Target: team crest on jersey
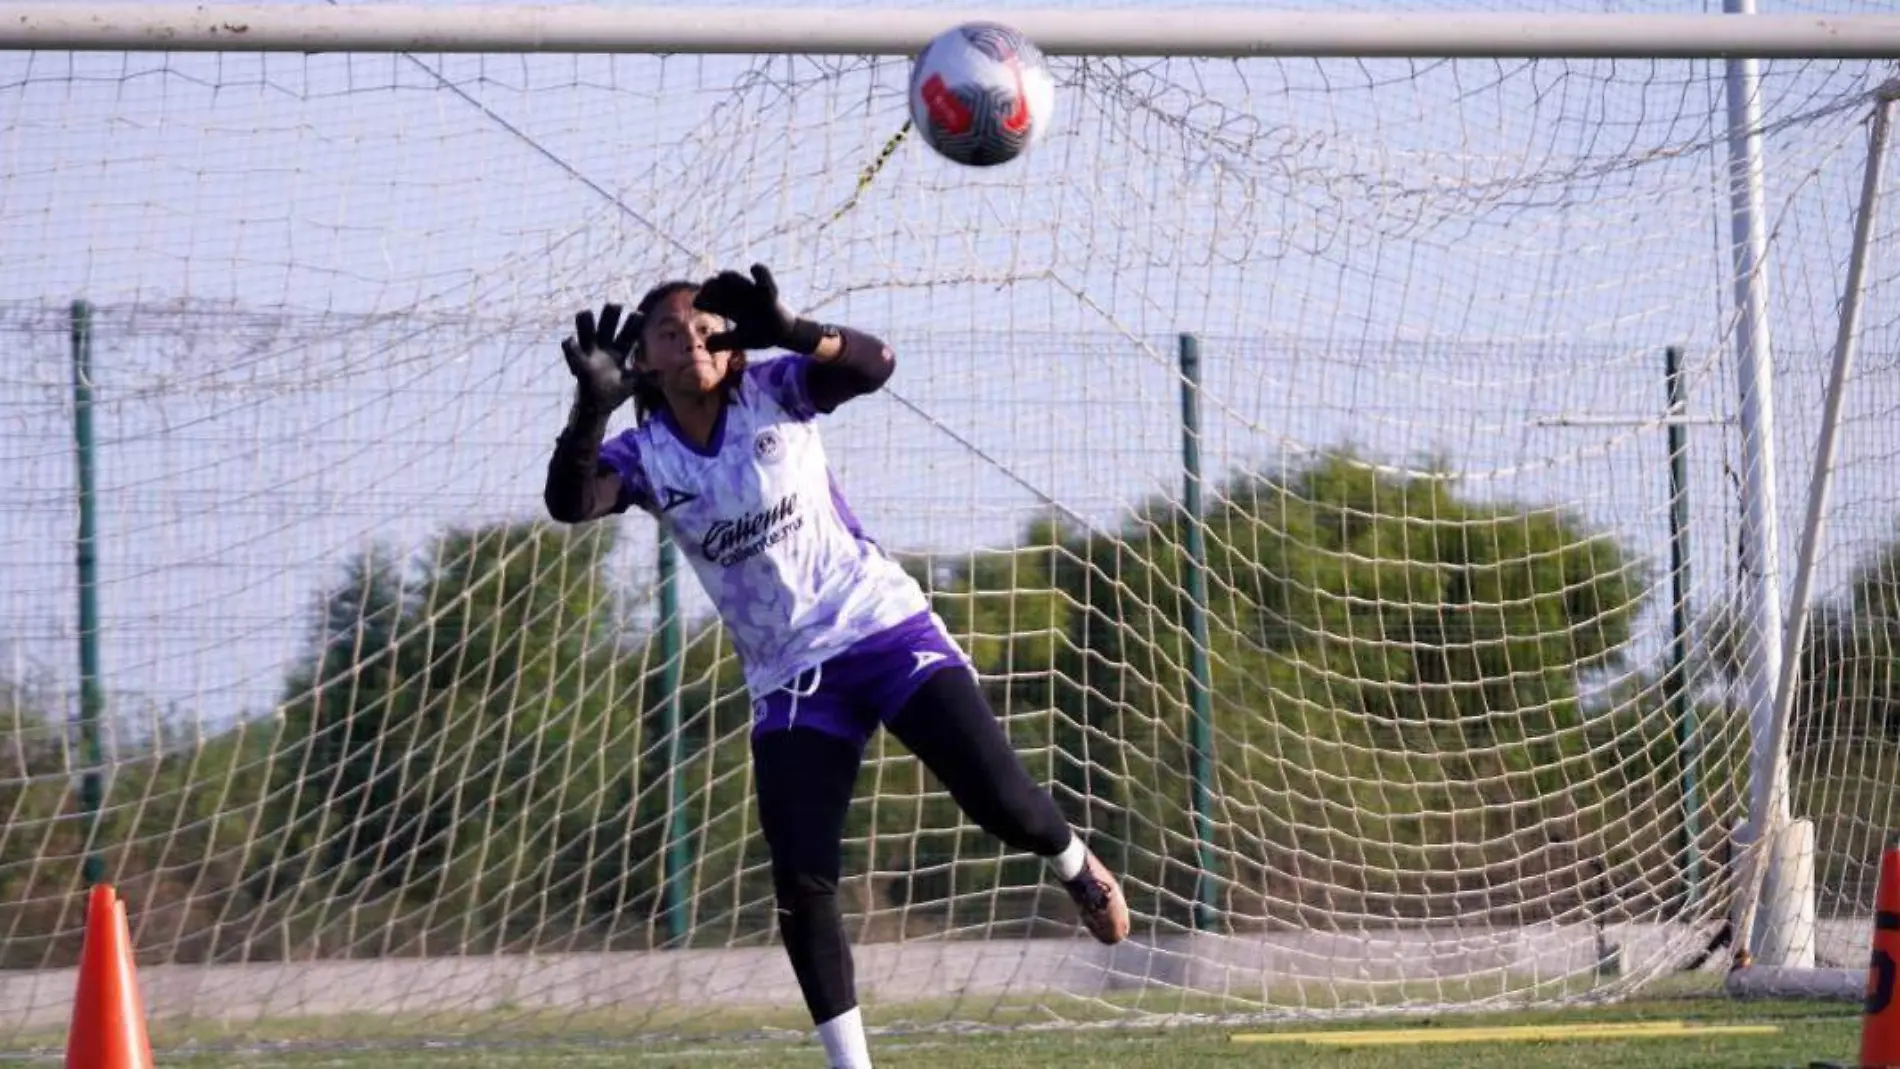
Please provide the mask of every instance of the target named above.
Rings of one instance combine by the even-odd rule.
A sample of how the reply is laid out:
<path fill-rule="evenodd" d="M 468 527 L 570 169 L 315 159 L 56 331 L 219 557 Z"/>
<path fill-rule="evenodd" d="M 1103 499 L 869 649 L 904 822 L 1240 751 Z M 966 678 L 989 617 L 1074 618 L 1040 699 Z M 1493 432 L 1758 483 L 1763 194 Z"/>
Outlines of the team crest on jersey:
<path fill-rule="evenodd" d="M 775 429 L 769 427 L 762 430 L 755 436 L 753 447 L 754 457 L 759 463 L 773 464 L 781 460 L 784 454 L 784 442 Z"/>

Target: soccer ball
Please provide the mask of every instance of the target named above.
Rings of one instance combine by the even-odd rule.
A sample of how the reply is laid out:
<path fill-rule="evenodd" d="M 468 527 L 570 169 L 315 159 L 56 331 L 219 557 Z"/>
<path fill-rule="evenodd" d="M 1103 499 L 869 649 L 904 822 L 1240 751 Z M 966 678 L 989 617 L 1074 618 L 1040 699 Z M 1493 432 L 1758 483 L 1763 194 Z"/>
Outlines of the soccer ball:
<path fill-rule="evenodd" d="M 934 38 L 914 60 L 909 89 L 909 112 L 928 145 L 947 159 L 967 166 L 992 166 L 1013 160 L 1038 141 L 1047 130 L 1054 105 L 1054 82 L 1043 54 L 1018 31 L 990 21 L 958 25 Z"/>

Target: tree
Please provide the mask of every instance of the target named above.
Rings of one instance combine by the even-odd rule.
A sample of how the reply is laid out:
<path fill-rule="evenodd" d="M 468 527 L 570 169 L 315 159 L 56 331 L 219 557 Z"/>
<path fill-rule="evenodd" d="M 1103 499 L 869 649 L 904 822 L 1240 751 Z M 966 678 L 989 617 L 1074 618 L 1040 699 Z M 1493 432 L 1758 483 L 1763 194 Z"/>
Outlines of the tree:
<path fill-rule="evenodd" d="M 1647 574 L 1630 551 L 1554 508 L 1461 500 L 1446 479 L 1390 473 L 1349 454 L 1333 454 L 1284 474 L 1238 473 L 1221 484 L 1205 517 L 1217 836 L 1229 909 L 1241 913 L 1425 910 L 1432 913 L 1519 905 L 1509 885 L 1575 858 L 1579 813 L 1602 814 L 1579 691 L 1590 677 L 1619 669 Z M 1189 807 L 1193 763 L 1186 728 L 1192 679 L 1185 516 L 1174 501 L 1151 499 L 1112 534 L 1033 524 L 1016 551 L 954 565 L 938 584 L 938 604 L 989 617 L 986 633 L 1032 636 L 977 648 L 982 670 L 1023 676 L 991 694 L 1016 707 L 1043 708 L 1058 762 L 1052 776 L 1099 851 L 1125 872 L 1139 906 L 1184 922 L 1201 870 Z M 1012 606 L 1030 625 L 1011 627 Z"/>
<path fill-rule="evenodd" d="M 284 739 L 271 776 L 279 845 L 260 878 L 267 897 L 290 895 L 307 904 L 308 939 L 350 939 L 336 919 L 346 906 L 379 941 L 374 953 L 416 953 L 544 943 L 553 935 L 609 925 L 628 902 L 653 893 L 626 856 L 640 826 L 633 801 L 642 795 L 641 678 L 625 664 L 626 643 L 603 565 L 614 544 L 610 524 L 567 530 L 534 522 L 447 530 L 420 563 L 405 569 L 387 551 L 369 550 L 348 565 L 343 582 L 326 597 L 309 652 L 286 686 Z"/>
<path fill-rule="evenodd" d="M 59 904 L 66 889 L 78 885 L 78 864 L 51 866 L 42 861 L 46 855 L 73 857 L 85 849 L 85 838 L 74 797 L 71 756 L 55 690 L 45 672 L 0 675 L 0 815 L 0 922 L 8 932 L 25 933 L 0 944 L 0 968 L 35 968 L 76 961 L 79 942 L 32 935 L 59 931 Z"/>
<path fill-rule="evenodd" d="M 1795 812 L 1815 822 L 1818 880 L 1824 911 L 1837 908 L 1858 914 L 1872 903 L 1879 854 L 1900 801 L 1893 770 L 1900 761 L 1900 539 L 1893 539 L 1868 555 L 1856 566 L 1843 593 L 1812 608 L 1808 619 L 1786 739 L 1792 765 L 1790 782 Z"/>
<path fill-rule="evenodd" d="M 252 926 L 254 904 L 243 890 L 242 869 L 263 784 L 260 771 L 271 733 L 246 724 L 204 735 L 192 730 L 184 710 L 158 707 L 136 694 L 111 694 L 102 721 L 105 767 L 95 769 L 74 739 L 64 708 L 68 701 L 50 672 L 30 668 L 24 675 L 0 677 L 0 875 L 0 927 L 17 935 L 0 944 L 0 968 L 45 968 L 75 965 L 83 942 L 71 911 L 83 898 L 83 857 L 98 856 L 105 864 L 105 876 L 135 907 L 137 934 L 146 945 L 163 945 L 169 961 L 207 961 L 245 941 Z M 102 796 L 97 812 L 87 812 L 81 794 L 82 775 L 97 772 Z"/>
<path fill-rule="evenodd" d="M 1816 606 L 1810 615 L 1800 668 L 1800 687 L 1791 734 L 1796 740 L 1835 743 L 1848 739 L 1900 740 L 1900 540 L 1894 540 L 1872 554 L 1856 568 L 1842 598 Z"/>
<path fill-rule="evenodd" d="M 1086 744 L 1077 727 L 1062 716 L 1055 696 L 1062 687 L 1061 668 L 1070 651 L 1069 629 L 1074 605 L 1054 579 L 1073 540 L 1054 518 L 1030 522 L 1017 547 L 1001 550 L 980 550 L 952 557 L 918 554 L 903 560 L 952 634 L 980 668 L 982 690 L 1034 778 L 1054 785 L 1056 797 L 1073 823 L 1087 826 L 1090 794 L 1086 766 L 1074 760 Z M 887 904 L 903 908 L 903 924 L 991 932 L 998 920 L 1022 919 L 1029 935 L 1040 919 L 1067 929 L 1071 921 L 1057 914 L 1059 897 L 1036 893 L 1044 875 L 1040 860 L 1014 856 L 994 839 L 962 830 L 968 823 L 939 783 L 896 741 L 882 735 L 870 753 L 872 772 L 862 778 L 849 834 L 876 843 L 877 853 L 852 860 L 902 874 L 886 891 Z M 886 798 L 874 816 L 866 811 L 871 790 Z"/>

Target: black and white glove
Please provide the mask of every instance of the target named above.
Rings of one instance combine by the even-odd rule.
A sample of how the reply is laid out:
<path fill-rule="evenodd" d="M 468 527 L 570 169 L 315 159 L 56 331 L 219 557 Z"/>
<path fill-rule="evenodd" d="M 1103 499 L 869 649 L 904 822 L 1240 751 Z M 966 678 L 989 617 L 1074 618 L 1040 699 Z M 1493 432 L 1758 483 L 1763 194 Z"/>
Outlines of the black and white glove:
<path fill-rule="evenodd" d="M 617 304 L 607 303 L 602 308 L 598 325 L 591 311 L 580 311 L 575 318 L 575 334 L 563 340 L 562 351 L 568 366 L 578 382 L 583 398 L 600 413 L 610 413 L 633 395 L 640 374 L 633 365 L 633 353 L 639 338 L 644 319 L 635 313 L 621 326 L 622 308 Z"/>
<path fill-rule="evenodd" d="M 753 264 L 750 279 L 734 271 L 724 271 L 704 282 L 694 301 L 695 308 L 724 317 L 732 323 L 731 329 L 707 338 L 707 349 L 714 351 L 751 350 L 778 347 L 805 354 L 814 352 L 826 334 L 818 323 L 798 317 L 782 301 L 770 270 L 764 264 Z"/>

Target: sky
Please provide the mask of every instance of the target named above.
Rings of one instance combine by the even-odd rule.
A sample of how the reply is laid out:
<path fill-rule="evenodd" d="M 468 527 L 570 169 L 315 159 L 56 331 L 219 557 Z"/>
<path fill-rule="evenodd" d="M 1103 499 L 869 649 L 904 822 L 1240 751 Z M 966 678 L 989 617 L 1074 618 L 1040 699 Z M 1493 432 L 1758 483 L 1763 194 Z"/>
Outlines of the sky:
<path fill-rule="evenodd" d="M 803 311 L 880 333 L 900 354 L 892 388 L 829 419 L 826 442 L 853 509 L 885 545 L 958 557 L 1002 544 L 1050 506 L 1105 528 L 1145 496 L 1180 489 L 1177 335 L 1202 335 L 1204 458 L 1209 473 L 1286 462 L 1346 444 L 1400 471 L 1444 458 L 1467 496 L 1568 507 L 1663 562 L 1668 539 L 1661 348 L 1683 346 L 1695 415 L 1732 418 L 1736 406 L 1720 65 L 1698 62 L 1056 60 L 1058 107 L 1047 138 L 1021 161 L 985 172 L 955 167 L 909 137 L 867 183 L 859 178 L 904 121 L 902 58 L 63 54 L 0 52 L 0 469 L 0 655 L 71 690 L 77 641 L 68 302 L 94 303 L 104 668 L 114 700 L 212 726 L 268 712 L 314 618 L 315 601 L 351 556 L 381 541 L 414 550 L 447 525 L 539 517 L 542 469 L 571 389 L 557 347 L 575 312 L 668 278 L 765 260 Z M 1783 564 L 1790 578 L 1865 153 L 1866 92 L 1882 75 L 1868 64 L 1778 61 L 1764 67 L 1772 331 Z M 1876 255 L 1844 426 L 1819 589 L 1831 594 L 1900 516 L 1900 261 Z M 1696 605 L 1716 605 L 1733 571 L 1739 433 L 1714 421 L 1690 429 Z M 651 523 L 628 517 L 624 576 L 636 590 L 650 577 Z M 1708 4 L 1542 3 L 1540 11 L 1701 12 Z M 1761 11 L 1873 11 L 1878 4 L 1763 3 Z M 1659 650 L 1666 613 L 1648 615 L 1638 644 Z M 1875 248 L 1893 248 L 1900 212 L 1886 211 Z M 1412 3 L 1405 10 L 1475 10 L 1494 5 Z"/>

